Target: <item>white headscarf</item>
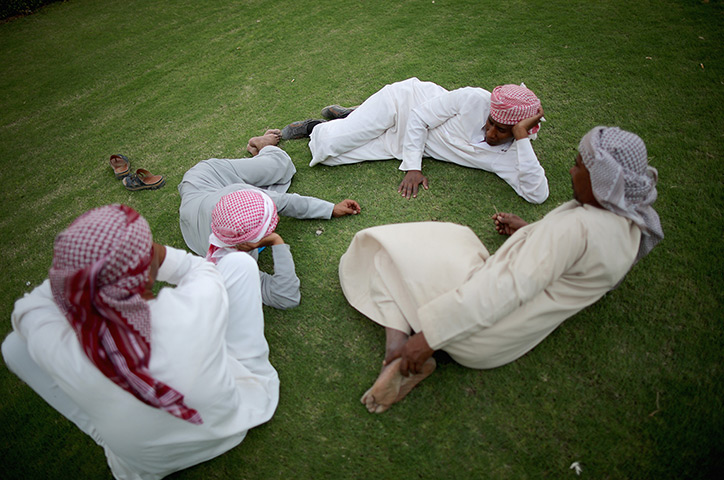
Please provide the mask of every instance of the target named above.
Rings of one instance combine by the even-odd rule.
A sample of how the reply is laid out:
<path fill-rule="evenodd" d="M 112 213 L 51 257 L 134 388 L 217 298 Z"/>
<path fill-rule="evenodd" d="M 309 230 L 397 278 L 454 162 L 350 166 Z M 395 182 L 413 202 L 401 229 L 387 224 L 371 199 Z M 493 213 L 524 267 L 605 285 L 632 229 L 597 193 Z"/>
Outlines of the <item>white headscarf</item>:
<path fill-rule="evenodd" d="M 598 126 L 589 131 L 579 143 L 579 150 L 584 164 L 590 174 L 593 193 L 598 202 L 608 210 L 633 221 L 643 231 L 636 262 L 649 253 L 664 236 L 658 214 L 652 206 L 657 197 L 656 184 L 658 180 L 658 173 L 656 169 L 648 165 L 645 143 L 635 134 L 622 130 L 617 127 L 606 127 Z"/>

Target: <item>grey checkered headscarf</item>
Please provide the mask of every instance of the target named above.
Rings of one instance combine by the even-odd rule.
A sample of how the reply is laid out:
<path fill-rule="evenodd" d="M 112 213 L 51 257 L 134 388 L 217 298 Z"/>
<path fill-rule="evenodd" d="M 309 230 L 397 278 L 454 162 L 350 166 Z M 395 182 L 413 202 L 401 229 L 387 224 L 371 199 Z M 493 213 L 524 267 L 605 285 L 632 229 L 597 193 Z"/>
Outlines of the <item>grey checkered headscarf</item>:
<path fill-rule="evenodd" d="M 594 196 L 605 209 L 631 220 L 641 229 L 642 235 L 636 262 L 648 254 L 659 241 L 664 237 L 659 217 L 652 205 L 657 197 L 656 184 L 658 180 L 658 173 L 656 169 L 648 165 L 645 143 L 635 134 L 622 130 L 617 127 L 606 127 L 598 126 L 589 131 L 578 144 L 583 163 L 589 172 Z"/>

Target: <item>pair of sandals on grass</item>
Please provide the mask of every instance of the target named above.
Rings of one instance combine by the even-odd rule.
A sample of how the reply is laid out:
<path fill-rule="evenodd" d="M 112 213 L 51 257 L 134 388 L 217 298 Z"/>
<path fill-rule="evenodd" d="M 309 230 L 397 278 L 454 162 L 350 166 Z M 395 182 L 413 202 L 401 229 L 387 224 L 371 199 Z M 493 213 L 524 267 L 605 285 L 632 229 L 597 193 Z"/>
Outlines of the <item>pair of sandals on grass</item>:
<path fill-rule="evenodd" d="M 142 190 L 151 190 L 160 188 L 165 185 L 165 177 L 161 175 L 153 175 L 148 170 L 142 169 L 137 169 L 135 173 L 131 172 L 129 159 L 123 155 L 115 154 L 110 157 L 109 161 L 114 172 L 115 178 L 121 180 L 126 189 L 133 191 Z"/>

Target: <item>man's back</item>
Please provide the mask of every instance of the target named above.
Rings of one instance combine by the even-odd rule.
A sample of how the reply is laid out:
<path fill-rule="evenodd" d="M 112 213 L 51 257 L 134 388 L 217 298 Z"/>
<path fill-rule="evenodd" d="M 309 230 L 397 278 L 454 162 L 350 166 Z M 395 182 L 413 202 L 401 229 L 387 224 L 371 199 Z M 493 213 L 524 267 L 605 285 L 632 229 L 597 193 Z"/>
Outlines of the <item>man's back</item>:
<path fill-rule="evenodd" d="M 142 474 L 142 478 L 154 478 L 154 474 L 164 475 L 214 457 L 240 443 L 248 429 L 268 420 L 276 409 L 278 379 L 263 378 L 251 372 L 227 353 L 226 343 L 229 303 L 223 279 L 214 266 L 202 259 L 167 247 L 167 255 L 159 273 L 158 279 L 178 284 L 176 288 L 163 288 L 156 299 L 149 301 L 152 321 L 150 375 L 184 393 L 184 401 L 201 414 L 203 425 L 194 425 L 143 403 L 104 376 L 86 357 L 70 325 L 55 304 L 47 282 L 17 303 L 13 319 L 27 340 L 31 355 L 54 379 L 90 420 L 92 437 L 105 448 L 109 464 L 117 476 Z"/>

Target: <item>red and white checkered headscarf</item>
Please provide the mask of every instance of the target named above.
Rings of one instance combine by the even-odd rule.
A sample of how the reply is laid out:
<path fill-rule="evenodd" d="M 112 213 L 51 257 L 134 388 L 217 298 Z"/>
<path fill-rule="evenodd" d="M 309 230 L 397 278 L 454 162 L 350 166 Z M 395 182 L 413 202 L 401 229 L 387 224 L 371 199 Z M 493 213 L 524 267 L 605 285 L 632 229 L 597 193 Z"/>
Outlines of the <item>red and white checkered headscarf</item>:
<path fill-rule="evenodd" d="M 495 87 L 491 94 L 491 99 L 490 116 L 497 122 L 507 125 L 514 125 L 525 119 L 536 115 L 541 105 L 541 103 L 537 96 L 523 84 L 519 86 L 511 84 L 507 84 Z M 528 132 L 534 134 L 539 130 L 540 125 L 537 125 Z"/>
<path fill-rule="evenodd" d="M 147 221 L 129 206 L 115 204 L 90 210 L 76 219 L 70 226 L 56 237 L 53 262 L 49 274 L 51 288 L 55 301 L 74 329 L 86 356 L 105 376 L 143 402 L 192 423 L 201 424 L 202 420 L 198 412 L 185 405 L 181 394 L 169 386 L 151 377 L 149 373 L 151 324 L 150 307 L 141 296 L 148 282 L 152 256 L 152 236 Z"/>
<path fill-rule="evenodd" d="M 223 196 L 216 205 L 212 213 L 210 245 L 206 258 L 216 264 L 222 253 L 220 249 L 230 248 L 244 242 L 257 242 L 275 231 L 279 218 L 275 204 L 266 193 L 256 190 L 243 190 L 233 192 Z"/>

